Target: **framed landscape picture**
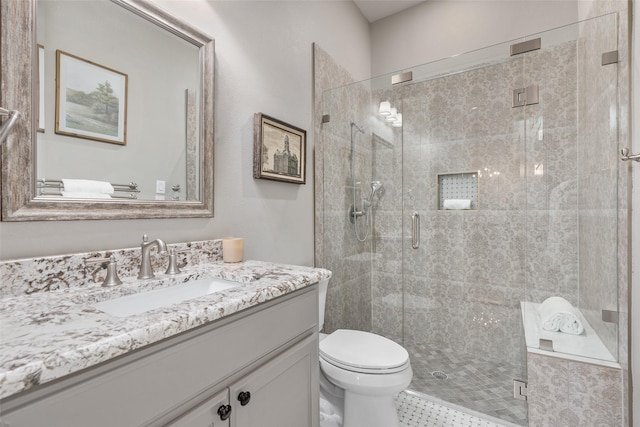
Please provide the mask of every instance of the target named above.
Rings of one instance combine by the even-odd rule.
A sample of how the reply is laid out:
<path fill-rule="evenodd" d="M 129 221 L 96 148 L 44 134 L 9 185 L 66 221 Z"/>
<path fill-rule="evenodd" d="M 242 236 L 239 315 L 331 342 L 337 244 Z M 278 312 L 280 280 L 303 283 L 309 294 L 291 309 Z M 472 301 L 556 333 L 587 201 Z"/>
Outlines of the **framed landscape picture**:
<path fill-rule="evenodd" d="M 37 132 L 45 132 L 45 100 L 44 96 L 45 92 L 44 80 L 45 76 L 45 69 L 44 46 L 40 44 L 37 45 L 38 50 L 37 63 L 38 64 L 37 71 L 38 75 L 37 82 L 37 105 L 36 109 L 37 113 Z"/>
<path fill-rule="evenodd" d="M 256 113 L 254 117 L 254 179 L 267 179 L 305 185 L 306 153 L 306 131 L 261 113 Z"/>
<path fill-rule="evenodd" d="M 126 143 L 127 93 L 128 75 L 60 50 L 56 50 L 57 61 L 56 106 L 55 133 L 60 134 L 123 145 Z"/>

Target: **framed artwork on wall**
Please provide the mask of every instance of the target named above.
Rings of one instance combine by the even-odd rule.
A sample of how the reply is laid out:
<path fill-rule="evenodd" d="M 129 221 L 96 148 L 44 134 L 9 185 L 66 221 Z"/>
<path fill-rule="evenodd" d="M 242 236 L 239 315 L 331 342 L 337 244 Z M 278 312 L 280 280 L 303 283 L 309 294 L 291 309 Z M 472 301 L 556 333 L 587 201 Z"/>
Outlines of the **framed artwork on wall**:
<path fill-rule="evenodd" d="M 55 133 L 65 135 L 106 142 L 122 145 L 126 145 L 126 130 L 128 75 L 60 50 L 56 50 L 57 75 L 56 88 L 56 108 Z"/>
<path fill-rule="evenodd" d="M 37 132 L 45 132 L 45 100 L 44 93 L 45 95 L 44 78 L 45 67 L 44 54 L 44 45 L 38 44 L 37 69 L 38 77 L 36 82 L 38 86 L 37 91 L 38 92 L 36 109 L 37 115 Z"/>
<path fill-rule="evenodd" d="M 254 116 L 254 179 L 266 179 L 305 185 L 306 172 L 306 131 L 269 116 L 257 112 Z"/>

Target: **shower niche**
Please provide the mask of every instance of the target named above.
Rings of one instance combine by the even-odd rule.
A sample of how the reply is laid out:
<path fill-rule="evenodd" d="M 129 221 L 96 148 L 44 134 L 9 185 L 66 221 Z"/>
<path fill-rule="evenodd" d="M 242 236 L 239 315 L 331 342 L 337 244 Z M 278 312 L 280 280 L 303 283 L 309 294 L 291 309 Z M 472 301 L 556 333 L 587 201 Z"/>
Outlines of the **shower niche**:
<path fill-rule="evenodd" d="M 478 172 L 462 172 L 460 173 L 437 174 L 438 198 L 438 210 L 478 210 Z"/>

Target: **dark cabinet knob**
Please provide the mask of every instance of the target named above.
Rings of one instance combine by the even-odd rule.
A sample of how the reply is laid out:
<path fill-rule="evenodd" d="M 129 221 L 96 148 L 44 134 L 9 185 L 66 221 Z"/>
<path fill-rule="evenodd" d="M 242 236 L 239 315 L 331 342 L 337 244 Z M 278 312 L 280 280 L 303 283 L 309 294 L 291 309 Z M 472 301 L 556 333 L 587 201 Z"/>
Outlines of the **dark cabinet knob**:
<path fill-rule="evenodd" d="M 221 420 L 226 420 L 230 417 L 232 409 L 230 405 L 223 405 L 219 407 L 217 412 L 220 417 Z"/>
<path fill-rule="evenodd" d="M 238 395 L 238 401 L 240 401 L 242 407 L 248 404 L 251 398 L 251 393 L 247 391 L 245 392 L 240 392 Z"/>

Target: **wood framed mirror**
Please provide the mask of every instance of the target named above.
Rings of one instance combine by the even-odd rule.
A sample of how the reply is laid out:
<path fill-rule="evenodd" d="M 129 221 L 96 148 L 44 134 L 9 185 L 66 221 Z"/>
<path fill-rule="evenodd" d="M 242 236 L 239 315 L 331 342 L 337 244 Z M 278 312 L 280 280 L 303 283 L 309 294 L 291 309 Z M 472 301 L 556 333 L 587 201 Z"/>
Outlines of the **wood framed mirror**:
<path fill-rule="evenodd" d="M 0 30 L 2 57 L 0 64 L 1 80 L 0 106 L 21 112 L 21 116 L 2 145 L 1 206 L 3 221 L 213 217 L 214 115 L 214 40 L 146 0 L 102 0 L 82 3 L 111 7 L 150 28 L 138 39 L 159 38 L 161 48 L 158 56 L 175 57 L 166 47 L 172 43 L 190 46 L 193 51 L 194 77 L 191 85 L 173 85 L 166 79 L 177 72 L 166 73 L 155 86 L 166 99 L 164 106 L 178 106 L 176 112 L 167 108 L 171 121 L 148 109 L 161 101 L 149 100 L 150 90 L 142 91 L 143 83 L 161 75 L 166 66 L 157 66 L 145 76 L 137 67 L 136 58 L 122 60 L 122 54 L 113 59 L 99 53 L 108 49 L 93 40 L 90 51 L 86 47 L 69 47 L 62 38 L 53 38 L 50 44 L 40 42 L 44 6 L 38 9 L 39 0 L 3 0 L 0 4 Z M 121 61 L 117 66 L 107 68 L 114 75 L 128 77 L 127 139 L 125 143 L 112 144 L 87 137 L 87 132 L 54 132 L 59 123 L 52 120 L 61 102 L 69 102 L 64 93 L 52 97 L 53 89 L 43 92 L 39 91 L 41 84 L 59 86 L 61 70 L 55 68 L 47 73 L 45 83 L 40 79 L 39 60 L 43 54 L 54 60 L 57 52 L 71 50 L 97 73 L 105 62 Z M 60 181 L 64 178 L 98 180 L 118 184 L 144 180 L 143 189 L 125 197 L 87 198 L 42 192 L 43 182 Z M 165 156 L 180 164 L 179 178 L 164 178 L 163 171 L 173 169 L 172 163 L 141 177 L 136 176 L 142 169 L 151 171 Z M 157 144 L 153 153 L 132 157 L 127 153 L 139 152 L 145 139 Z M 149 62 L 143 47 L 139 47 L 138 62 Z M 88 176 L 100 166 L 114 173 Z M 132 30 L 132 24 L 113 29 L 113 33 Z M 46 110 L 39 109 L 41 93 L 45 94 Z M 185 154 L 170 154 L 175 147 L 167 144 L 177 145 Z M 160 136 L 175 132 L 177 127 L 177 135 L 162 141 Z M 169 128 L 155 129 L 157 123 L 168 124 Z M 127 154 L 119 159 L 112 159 L 118 151 Z M 46 0 L 46 8 L 54 4 L 56 0 Z M 47 120 L 42 120 L 40 111 L 46 111 Z M 57 13 L 79 22 L 83 20 Z M 91 165 L 87 159 L 95 159 L 97 163 Z M 63 76 L 72 82 L 72 74 Z M 66 159 L 71 159 L 69 164 L 60 163 Z M 168 186 L 160 192 L 160 184 Z M 193 152 L 187 154 L 189 143 Z M 125 116 L 120 109 L 120 121 Z M 44 133 L 44 141 L 37 138 Z"/>

